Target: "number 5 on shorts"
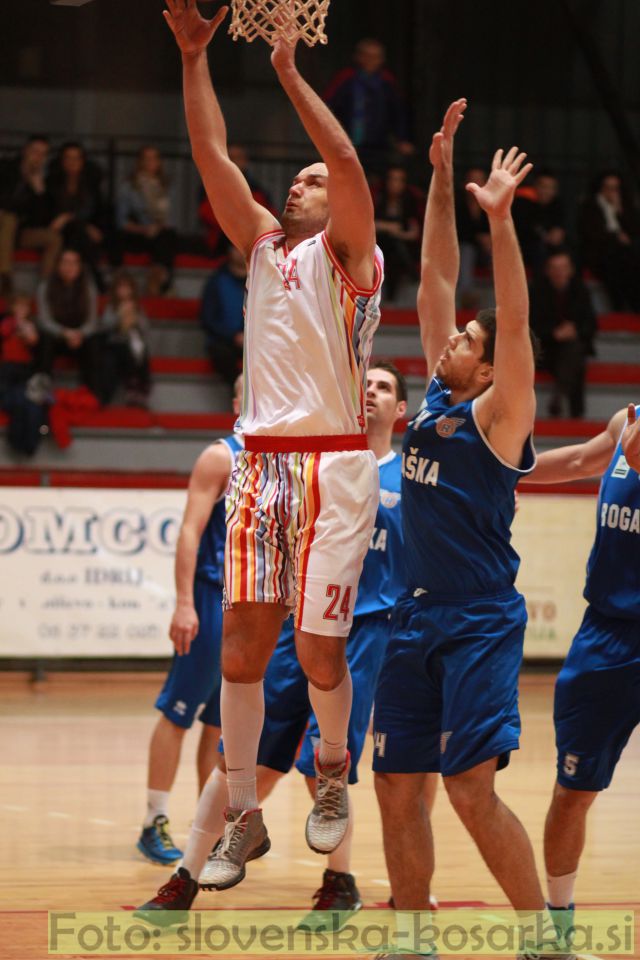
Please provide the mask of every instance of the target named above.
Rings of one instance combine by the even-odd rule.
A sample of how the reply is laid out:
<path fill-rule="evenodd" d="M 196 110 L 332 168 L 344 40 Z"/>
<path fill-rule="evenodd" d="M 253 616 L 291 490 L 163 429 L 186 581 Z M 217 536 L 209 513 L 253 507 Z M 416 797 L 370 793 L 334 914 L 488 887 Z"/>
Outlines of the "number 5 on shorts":
<path fill-rule="evenodd" d="M 340 614 L 345 622 L 350 618 L 350 608 L 352 587 L 348 586 L 344 588 L 337 584 L 329 584 L 327 587 L 326 596 L 331 600 L 323 615 L 324 620 L 338 621 Z"/>

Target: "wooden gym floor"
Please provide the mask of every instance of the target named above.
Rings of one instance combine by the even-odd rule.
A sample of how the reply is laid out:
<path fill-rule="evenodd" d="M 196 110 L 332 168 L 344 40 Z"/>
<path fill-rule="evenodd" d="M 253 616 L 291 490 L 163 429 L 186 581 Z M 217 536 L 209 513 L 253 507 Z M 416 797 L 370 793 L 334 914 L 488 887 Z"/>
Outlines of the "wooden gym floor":
<path fill-rule="evenodd" d="M 21 674 L 0 674 L 0 827 L 4 864 L 0 876 L 0 957 L 7 960 L 44 960 L 47 956 L 47 910 L 106 911 L 139 904 L 150 897 L 171 872 L 146 862 L 134 849 L 145 807 L 146 758 L 150 734 L 157 715 L 152 706 L 162 679 L 161 674 L 55 675 L 36 687 Z M 593 806 L 575 898 L 581 905 L 608 905 L 640 910 L 640 729 L 636 731 L 624 753 L 612 786 Z M 243 884 L 224 893 L 200 893 L 198 909 L 245 907 L 307 907 L 320 880 L 324 861 L 306 847 L 303 828 L 310 804 L 302 779 L 295 771 L 279 785 L 264 807 L 273 852 L 250 868 Z M 524 675 L 521 686 L 523 733 L 521 749 L 498 779 L 498 791 L 527 826 L 541 867 L 543 823 L 554 778 L 552 711 L 553 676 Z M 498 907 L 506 902 L 440 790 L 434 814 L 437 862 L 434 889 L 441 903 L 481 902 Z M 384 904 L 388 894 L 377 807 L 372 785 L 370 741 L 361 765 L 361 782 L 353 792 L 356 815 L 353 868 L 365 905 Z M 170 809 L 172 837 L 180 845 L 184 844 L 196 801 L 195 730 L 188 735 Z"/>

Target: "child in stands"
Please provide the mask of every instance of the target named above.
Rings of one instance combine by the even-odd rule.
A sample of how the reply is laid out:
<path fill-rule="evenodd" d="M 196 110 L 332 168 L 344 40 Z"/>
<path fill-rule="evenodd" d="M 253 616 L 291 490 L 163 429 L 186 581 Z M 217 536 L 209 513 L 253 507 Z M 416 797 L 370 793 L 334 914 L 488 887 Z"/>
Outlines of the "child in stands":
<path fill-rule="evenodd" d="M 102 321 L 103 328 L 108 335 L 108 347 L 115 369 L 114 383 L 123 383 L 126 391 L 126 401 L 128 405 L 147 408 L 151 385 L 148 340 L 149 322 L 140 304 L 136 282 L 127 271 L 119 271 L 113 278 L 108 301 L 103 314 Z"/>

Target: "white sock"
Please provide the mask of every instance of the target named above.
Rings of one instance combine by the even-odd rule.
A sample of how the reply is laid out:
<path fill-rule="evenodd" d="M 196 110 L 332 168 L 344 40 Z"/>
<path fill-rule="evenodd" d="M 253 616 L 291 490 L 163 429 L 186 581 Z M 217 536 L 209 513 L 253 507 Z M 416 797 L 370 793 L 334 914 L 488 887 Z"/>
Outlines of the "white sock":
<path fill-rule="evenodd" d="M 309 682 L 308 687 L 309 697 L 319 728 L 321 737 L 319 751 L 319 761 L 321 765 L 337 765 L 345 760 L 347 747 L 347 734 L 352 702 L 352 683 L 350 673 L 348 669 L 346 674 L 337 687 L 329 691 L 321 690 Z"/>
<path fill-rule="evenodd" d="M 223 812 L 228 800 L 226 777 L 222 770 L 214 768 L 199 798 L 195 816 L 188 838 L 182 865 L 188 870 L 192 878 L 197 879 L 201 872 L 214 844 L 223 833 L 225 822 Z"/>
<path fill-rule="evenodd" d="M 549 906 L 557 908 L 568 908 L 573 901 L 575 883 L 577 876 L 577 871 L 562 876 L 554 877 L 547 875 L 548 898 Z"/>
<path fill-rule="evenodd" d="M 170 791 L 157 790 L 149 788 L 147 791 L 147 812 L 144 820 L 143 827 L 148 827 L 152 825 L 156 816 L 161 815 L 167 816 L 168 806 Z"/>
<path fill-rule="evenodd" d="M 264 721 L 264 701 L 263 682 L 247 683 L 231 683 L 223 678 L 221 690 L 221 715 L 230 807 L 243 810 L 257 808 L 256 770 L 258 747 Z"/>
<path fill-rule="evenodd" d="M 350 873 L 351 859 L 351 850 L 354 826 L 353 810 L 350 793 L 348 797 L 349 811 L 349 819 L 346 833 L 337 848 L 328 855 L 327 866 L 331 871 L 342 873 Z"/>
<path fill-rule="evenodd" d="M 184 855 L 181 866 L 188 870 L 192 879 L 198 880 L 210 853 L 219 836 L 217 832 L 209 832 L 201 829 L 194 824 L 191 827 L 188 838 Z"/>

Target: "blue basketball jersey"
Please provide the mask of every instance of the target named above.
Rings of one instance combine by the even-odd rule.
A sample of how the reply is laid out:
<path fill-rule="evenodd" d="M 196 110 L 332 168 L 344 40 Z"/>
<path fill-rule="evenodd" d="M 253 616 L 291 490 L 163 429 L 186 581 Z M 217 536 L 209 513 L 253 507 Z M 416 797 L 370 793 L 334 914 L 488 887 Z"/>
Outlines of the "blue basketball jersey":
<path fill-rule="evenodd" d="M 599 493 L 596 537 L 587 565 L 587 577 L 584 596 L 596 610 L 606 616 L 629 619 L 640 619 L 640 475 L 627 464 L 619 441 L 614 454 L 602 479 Z M 635 409 L 640 412 L 640 405 Z"/>
<path fill-rule="evenodd" d="M 473 400 L 451 405 L 450 391 L 435 376 L 430 383 L 420 411 L 408 427 L 403 442 L 402 468 L 403 534 L 408 588 L 448 599 L 486 596 L 502 592 L 514 584 L 520 558 L 511 545 L 510 529 L 514 514 L 514 491 L 520 476 L 534 468 L 535 456 L 530 437 L 524 444 L 520 469 L 509 466 L 494 452 L 475 421 Z"/>
<path fill-rule="evenodd" d="M 365 557 L 355 605 L 354 616 L 391 610 L 404 587 L 404 559 L 402 543 L 401 484 L 401 457 L 392 451 L 379 462 L 380 497 L 375 524 L 368 551 Z"/>
<path fill-rule="evenodd" d="M 224 575 L 224 554 L 226 535 L 225 510 L 225 500 L 224 495 L 214 506 L 200 541 L 196 564 L 196 577 L 222 586 Z M 230 457 L 230 474 L 239 451 L 243 448 L 242 440 L 238 435 L 234 434 L 219 441 L 228 448 Z"/>

